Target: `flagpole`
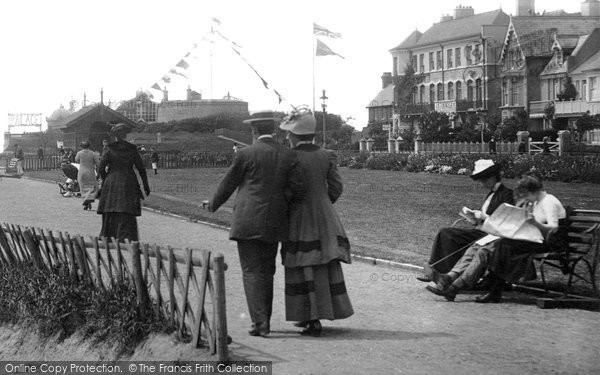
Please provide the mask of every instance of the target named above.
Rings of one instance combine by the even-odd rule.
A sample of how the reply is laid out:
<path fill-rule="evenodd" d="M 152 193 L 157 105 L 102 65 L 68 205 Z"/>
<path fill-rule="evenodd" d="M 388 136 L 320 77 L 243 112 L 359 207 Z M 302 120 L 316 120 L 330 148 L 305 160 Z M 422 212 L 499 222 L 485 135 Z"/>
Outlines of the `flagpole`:
<path fill-rule="evenodd" d="M 214 29 L 212 25 L 211 24 L 212 44 L 211 42 L 210 53 L 210 99 L 213 99 L 213 51 L 215 42 L 215 38 Z"/>
<path fill-rule="evenodd" d="M 316 109 L 315 90 L 315 56 L 316 52 L 315 41 L 316 38 L 313 30 L 312 43 L 312 105 L 313 112 L 314 114 Z"/>

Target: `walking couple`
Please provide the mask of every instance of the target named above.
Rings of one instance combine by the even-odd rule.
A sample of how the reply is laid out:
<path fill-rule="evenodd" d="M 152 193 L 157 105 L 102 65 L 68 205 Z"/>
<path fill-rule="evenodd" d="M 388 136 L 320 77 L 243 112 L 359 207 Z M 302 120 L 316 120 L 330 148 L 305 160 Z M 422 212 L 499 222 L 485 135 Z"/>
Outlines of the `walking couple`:
<path fill-rule="evenodd" d="M 257 112 L 244 122 L 250 125 L 255 141 L 253 145 L 239 149 L 229 170 L 219 185 L 212 199 L 203 203 L 210 212 L 215 212 L 237 189 L 229 239 L 237 241 L 246 297 L 252 323 L 250 336 L 267 336 L 270 332 L 270 321 L 272 313 L 273 282 L 278 244 L 282 243 L 281 252 L 285 273 L 285 294 L 286 320 L 296 322 L 296 327 L 303 327 L 303 335 L 320 336 L 322 329 L 320 319 L 342 319 L 353 315 L 353 310 L 347 293 L 340 262 L 351 263 L 349 242 L 333 204 L 342 194 L 342 181 L 336 165 L 335 155 L 313 144 L 316 128 L 316 119 L 309 110 L 303 108 L 293 112 L 279 127 L 287 132 L 292 151 L 273 140 L 275 126 L 281 122 L 272 112 Z"/>

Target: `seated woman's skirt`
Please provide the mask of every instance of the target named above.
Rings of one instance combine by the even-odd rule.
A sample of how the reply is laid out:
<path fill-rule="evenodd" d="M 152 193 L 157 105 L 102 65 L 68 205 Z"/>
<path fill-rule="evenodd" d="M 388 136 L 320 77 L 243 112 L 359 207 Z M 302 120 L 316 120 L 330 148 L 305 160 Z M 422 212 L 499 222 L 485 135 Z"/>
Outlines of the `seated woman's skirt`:
<path fill-rule="evenodd" d="M 533 261 L 535 254 L 549 252 L 545 244 L 509 239 L 501 239 L 496 242 L 495 247 L 489 267 L 490 271 L 503 280 L 508 283 L 515 283 L 524 280 L 530 280 L 535 279 L 535 267 Z"/>
<path fill-rule="evenodd" d="M 325 265 L 289 268 L 285 266 L 285 293 L 286 321 L 305 321 L 321 319 L 326 319 L 330 320 L 347 318 L 354 313 L 346 288 L 341 264 L 337 259 Z"/>

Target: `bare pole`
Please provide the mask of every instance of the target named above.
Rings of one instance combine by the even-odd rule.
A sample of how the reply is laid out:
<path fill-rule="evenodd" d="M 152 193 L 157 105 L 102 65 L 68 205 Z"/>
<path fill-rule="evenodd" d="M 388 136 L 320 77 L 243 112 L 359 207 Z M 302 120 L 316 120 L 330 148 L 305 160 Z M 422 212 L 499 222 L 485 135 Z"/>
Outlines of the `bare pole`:
<path fill-rule="evenodd" d="M 313 31 L 312 42 L 312 105 L 313 113 L 315 113 L 316 109 L 316 103 L 315 92 L 316 88 L 315 83 L 315 57 L 316 51 L 315 40 L 316 38 Z"/>
<path fill-rule="evenodd" d="M 213 25 L 211 25 L 211 35 L 212 33 L 210 52 L 210 99 L 213 99 L 213 54 L 215 39 L 215 34 Z"/>

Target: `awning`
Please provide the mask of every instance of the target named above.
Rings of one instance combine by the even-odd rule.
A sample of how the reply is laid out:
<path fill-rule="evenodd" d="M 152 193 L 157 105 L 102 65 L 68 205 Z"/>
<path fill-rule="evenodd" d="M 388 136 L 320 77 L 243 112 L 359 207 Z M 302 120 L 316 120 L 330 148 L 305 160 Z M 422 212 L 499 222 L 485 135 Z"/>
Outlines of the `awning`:
<path fill-rule="evenodd" d="M 529 117 L 534 119 L 543 118 L 545 117 L 545 114 L 541 113 L 537 113 L 533 114 L 530 114 Z"/>

